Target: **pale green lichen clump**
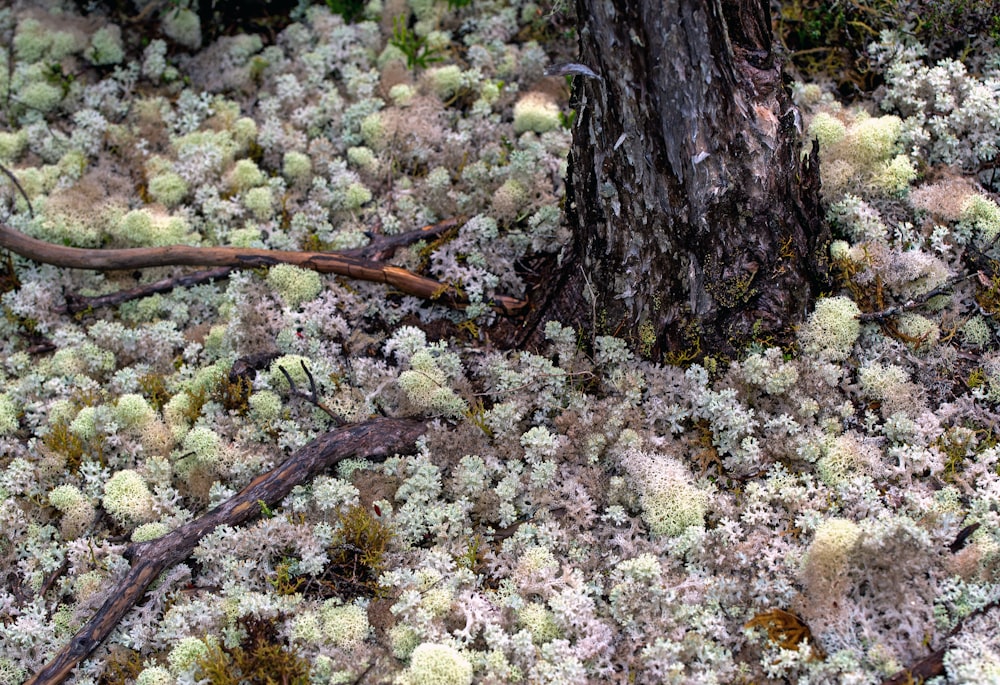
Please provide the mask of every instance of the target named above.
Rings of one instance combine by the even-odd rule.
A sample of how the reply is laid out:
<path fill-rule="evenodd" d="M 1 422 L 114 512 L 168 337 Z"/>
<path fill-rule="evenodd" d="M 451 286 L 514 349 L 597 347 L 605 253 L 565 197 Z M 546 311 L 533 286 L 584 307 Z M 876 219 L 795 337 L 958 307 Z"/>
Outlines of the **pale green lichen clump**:
<path fill-rule="evenodd" d="M 622 464 L 628 472 L 639 495 L 639 502 L 642 509 L 642 517 L 649 527 L 651 532 L 656 535 L 677 536 L 690 526 L 702 525 L 708 501 L 707 495 L 692 484 L 690 475 L 681 463 L 669 456 L 633 450 L 622 456 Z"/>
<path fill-rule="evenodd" d="M 409 368 L 401 373 L 398 380 L 399 386 L 411 402 L 420 409 L 438 415 L 454 418 L 461 416 L 467 408 L 465 401 L 454 392 L 450 385 L 453 375 L 448 372 L 448 367 L 454 367 L 457 360 L 451 354 L 437 355 L 429 348 L 422 348 L 415 351 L 409 358 Z"/>
<path fill-rule="evenodd" d="M 429 643 L 424 643 L 417 646 L 410 655 L 410 666 L 400 678 L 401 685 L 471 685 L 473 676 L 472 665 L 463 655 L 450 645 Z"/>
<path fill-rule="evenodd" d="M 102 499 L 102 504 L 105 510 L 124 526 L 147 522 L 153 514 L 153 500 L 152 495 L 145 481 L 139 473 L 134 470 L 128 469 L 117 472 L 104 486 L 104 495 Z"/>
<path fill-rule="evenodd" d="M 19 412 L 18 407 L 14 400 L 6 393 L 0 393 L 0 435 L 6 435 L 14 432 L 18 427 L 18 416 Z"/>
<path fill-rule="evenodd" d="M 364 608 L 353 604 L 349 605 L 339 606 L 335 603 L 327 602 L 321 611 L 322 627 L 324 637 L 336 646 L 347 647 L 359 644 L 368 636 L 370 629 L 367 612 Z"/>
<path fill-rule="evenodd" d="M 559 110 L 553 101 L 543 94 L 536 92 L 531 92 L 522 97 L 514 107 L 514 132 L 534 131 L 536 133 L 543 133 L 559 126 Z"/>
<path fill-rule="evenodd" d="M 268 273 L 267 280 L 277 291 L 285 303 L 290 307 L 295 308 L 315 298 L 322 291 L 323 285 L 322 279 L 317 272 L 288 264 L 280 264 L 270 268 Z"/>
<path fill-rule="evenodd" d="M 813 539 L 808 549 L 803 572 L 807 583 L 814 588 L 831 584 L 844 573 L 848 558 L 856 546 L 861 536 L 860 528 L 852 521 L 840 518 L 826 519 L 816 530 Z"/>
<path fill-rule="evenodd" d="M 62 485 L 53 489 L 48 495 L 49 503 L 62 514 L 61 529 L 62 534 L 68 539 L 73 539 L 82 535 L 94 520 L 95 510 L 87 497 L 76 487 L 72 485 Z"/>
<path fill-rule="evenodd" d="M 860 310 L 855 302 L 844 296 L 822 298 L 817 301 L 813 312 L 799 334 L 804 353 L 833 361 L 843 361 L 850 355 L 861 330 L 859 318 Z"/>

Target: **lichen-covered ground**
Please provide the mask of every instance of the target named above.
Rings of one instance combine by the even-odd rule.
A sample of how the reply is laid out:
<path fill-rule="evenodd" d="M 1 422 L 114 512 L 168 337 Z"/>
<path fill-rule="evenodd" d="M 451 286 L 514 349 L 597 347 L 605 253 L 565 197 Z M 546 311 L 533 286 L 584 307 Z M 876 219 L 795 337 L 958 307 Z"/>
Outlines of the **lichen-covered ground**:
<path fill-rule="evenodd" d="M 391 263 L 460 287 L 473 304 L 462 312 L 371 284 L 286 266 L 237 272 L 218 281 L 70 315 L 66 295 L 99 296 L 191 271 L 172 267 L 104 274 L 55 268 L 6 255 L 0 270 L 0 569 L 0 685 L 20 684 L 61 648 L 105 600 L 130 563 L 121 555 L 131 541 L 153 539 L 199 516 L 336 423 L 331 416 L 290 393 L 283 366 L 303 389 L 312 373 L 320 401 L 345 423 L 380 415 L 434 417 L 415 454 L 373 464 L 352 460 L 298 489 L 247 526 L 215 529 L 185 562 L 169 569 L 71 679 L 77 683 L 390 682 L 419 684 L 524 683 L 875 683 L 943 648 L 944 683 L 1000 682 L 1000 427 L 1000 357 L 995 316 L 1000 309 L 1000 211 L 990 187 L 1000 135 L 1000 58 L 977 53 L 976 74 L 954 60 L 936 63 L 899 35 L 885 34 L 870 50 L 885 87 L 871 100 L 844 106 L 820 85 L 794 85 L 808 137 L 819 141 L 837 287 L 819 300 L 791 347 L 758 340 L 738 359 L 669 365 L 638 359 L 616 338 L 549 323 L 545 350 L 504 352 L 489 344 L 492 296 L 524 297 L 536 257 L 558 254 L 568 242 L 559 218 L 571 119 L 566 79 L 543 76 L 546 65 L 573 56 L 573 18 L 559 7 L 493 0 L 472 3 L 388 0 L 349 24 L 325 6 L 302 7 L 274 37 L 240 32 L 201 45 L 197 17 L 180 2 L 153 6 L 136 24 L 95 12 L 83 18 L 72 2 L 37 0 L 0 8 L 0 161 L 18 182 L 0 176 L 0 223 L 49 242 L 84 247 L 227 245 L 288 250 L 343 250 L 462 214 L 469 219 L 439 239 L 397 250 Z M 236 359 L 273 354 L 249 385 L 229 380 Z"/>

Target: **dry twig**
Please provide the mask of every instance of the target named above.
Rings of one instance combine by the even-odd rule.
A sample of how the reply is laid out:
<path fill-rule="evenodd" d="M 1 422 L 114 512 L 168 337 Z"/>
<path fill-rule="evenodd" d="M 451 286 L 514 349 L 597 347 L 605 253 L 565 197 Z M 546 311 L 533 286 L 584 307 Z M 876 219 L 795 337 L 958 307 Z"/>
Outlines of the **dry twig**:
<path fill-rule="evenodd" d="M 910 683 L 920 683 L 938 676 L 945 675 L 945 667 L 943 661 L 948 649 L 947 644 L 948 640 L 960 633 L 969 620 L 1000 607 L 1000 601 L 994 600 L 975 610 L 960 621 L 949 633 L 945 640 L 945 646 L 934 651 L 914 664 L 883 680 L 881 685 L 906 685 Z"/>
<path fill-rule="evenodd" d="M 343 418 L 336 413 L 320 400 L 317 389 L 316 383 L 314 377 L 304 361 L 300 360 L 301 367 L 306 375 L 311 389 L 307 392 L 298 388 L 290 374 L 284 367 L 279 365 L 278 369 L 284 376 L 289 386 L 291 396 L 300 397 L 325 412 L 334 421 L 335 425 L 342 425 L 344 422 Z"/>

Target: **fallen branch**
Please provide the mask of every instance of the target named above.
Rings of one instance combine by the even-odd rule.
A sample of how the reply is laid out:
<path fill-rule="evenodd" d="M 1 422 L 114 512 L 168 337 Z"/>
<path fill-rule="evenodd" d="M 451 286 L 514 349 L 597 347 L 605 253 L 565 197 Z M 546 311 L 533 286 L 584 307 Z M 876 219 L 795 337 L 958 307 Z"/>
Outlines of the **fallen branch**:
<path fill-rule="evenodd" d="M 111 306 L 157 294 L 169 292 L 178 287 L 190 287 L 204 284 L 227 277 L 235 267 L 219 267 L 214 269 L 205 270 L 184 274 L 99 296 L 87 297 L 74 294 L 68 295 L 66 305 L 60 308 L 58 312 L 74 314 Z M 364 247 L 339 251 L 335 253 L 342 256 L 376 260 L 384 260 L 392 257 L 396 249 L 429 238 L 436 237 L 461 225 L 464 217 L 457 217 L 391 236 L 372 236 L 371 242 Z"/>
<path fill-rule="evenodd" d="M 975 610 L 958 622 L 945 638 L 945 646 L 941 647 L 914 664 L 883 680 L 881 685 L 906 685 L 910 683 L 920 683 L 938 676 L 945 675 L 944 657 L 947 655 L 948 641 L 959 633 L 970 619 L 981 615 L 1000 607 L 1000 600 L 994 600 Z"/>
<path fill-rule="evenodd" d="M 882 681 L 882 685 L 905 685 L 913 683 L 921 683 L 937 676 L 944 675 L 945 671 L 943 659 L 947 651 L 944 647 L 935 651 L 911 666 Z"/>
<path fill-rule="evenodd" d="M 142 248 L 97 249 L 61 246 L 35 239 L 0 222 L 0 247 L 32 260 L 65 268 L 105 271 L 170 266 L 231 267 L 243 269 L 267 267 L 283 262 L 323 273 L 332 273 L 360 280 L 384 283 L 405 293 L 461 309 L 469 304 L 468 299 L 457 287 L 415 274 L 405 269 L 354 256 L 327 252 L 305 252 L 226 247 L 198 247 L 182 245 Z M 519 314 L 527 308 L 527 301 L 500 295 L 493 298 L 492 308 L 504 314 Z"/>
<path fill-rule="evenodd" d="M 858 317 L 861 322 L 876 321 L 881 322 L 905 312 L 924 306 L 929 300 L 940 295 L 950 295 L 953 287 L 963 281 L 971 278 L 976 274 L 971 274 L 950 279 L 946 283 L 902 304 L 894 306 L 878 311 L 861 313 Z"/>
<path fill-rule="evenodd" d="M 29 680 L 27 685 L 54 685 L 60 683 L 111 634 L 118 623 L 143 595 L 150 584 L 165 570 L 187 558 L 202 538 L 220 525 L 240 525 L 258 516 L 263 506 L 274 507 L 296 486 L 305 483 L 342 460 L 354 457 L 380 461 L 394 454 L 412 451 L 415 441 L 425 430 L 425 422 L 411 419 L 377 418 L 365 422 L 337 429 L 320 436 L 290 456 L 285 462 L 255 479 L 236 495 L 199 518 L 155 540 L 130 545 L 124 554 L 132 563 L 131 569 L 102 606 L 52 660 Z"/>
<path fill-rule="evenodd" d="M 75 314 L 81 312 L 85 312 L 105 307 L 114 306 L 130 301 L 158 294 L 169 292 L 178 287 L 190 287 L 204 284 L 225 278 L 233 271 L 233 267 L 219 267 L 214 269 L 204 270 L 172 277 L 103 295 L 88 297 L 75 294 L 67 294 L 66 306 L 56 309 L 61 313 Z"/>
<path fill-rule="evenodd" d="M 2 172 L 10 179 L 25 201 L 26 204 L 29 211 L 30 216 L 34 217 L 34 211 L 29 197 L 17 178 L 9 169 L 2 165 L 0 165 L 0 172 Z"/>
<path fill-rule="evenodd" d="M 458 216 L 416 229 L 392 235 L 375 235 L 368 233 L 370 240 L 368 244 L 362 247 L 336 251 L 341 255 L 381 261 L 392 257 L 398 248 L 410 245 L 420 240 L 438 237 L 451 230 L 460 228 L 468 219 L 463 216 Z"/>

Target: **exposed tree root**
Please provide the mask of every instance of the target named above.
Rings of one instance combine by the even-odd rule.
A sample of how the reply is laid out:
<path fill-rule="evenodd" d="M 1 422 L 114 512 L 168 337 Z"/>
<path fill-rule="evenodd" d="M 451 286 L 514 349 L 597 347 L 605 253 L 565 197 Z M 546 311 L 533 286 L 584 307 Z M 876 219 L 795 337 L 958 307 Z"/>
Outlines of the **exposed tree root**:
<path fill-rule="evenodd" d="M 388 265 L 364 256 L 371 253 L 362 248 L 359 252 L 308 252 L 226 247 L 198 247 L 181 245 L 141 248 L 97 249 L 60 246 L 33 238 L 0 222 L 0 247 L 32 260 L 66 268 L 106 271 L 168 266 L 183 266 L 250 268 L 266 267 L 281 263 L 291 264 L 323 273 L 332 273 L 360 280 L 384 283 L 404 293 L 461 309 L 468 305 L 468 300 L 458 287 L 415 274 L 405 269 Z M 516 314 L 525 310 L 528 302 L 499 294 L 493 298 L 492 307 L 503 314 Z M 387 246 L 376 245 L 376 254 L 396 248 L 391 237 Z M 434 235 L 431 231 L 419 229 L 426 235 Z"/>
<path fill-rule="evenodd" d="M 109 598 L 56 656 L 28 681 L 28 685 L 54 685 L 61 682 L 110 635 L 118 623 L 143 595 L 150 584 L 164 571 L 188 557 L 202 538 L 220 525 L 237 526 L 260 515 L 263 506 L 274 507 L 296 486 L 304 483 L 346 458 L 363 458 L 380 461 L 394 454 L 412 452 L 415 440 L 425 431 L 426 423 L 412 419 L 376 418 L 365 422 L 336 429 L 320 436 L 293 454 L 280 465 L 256 478 L 235 496 L 197 519 L 155 540 L 130 545 L 124 554 L 132 563 L 131 569 Z"/>

